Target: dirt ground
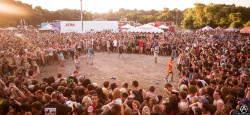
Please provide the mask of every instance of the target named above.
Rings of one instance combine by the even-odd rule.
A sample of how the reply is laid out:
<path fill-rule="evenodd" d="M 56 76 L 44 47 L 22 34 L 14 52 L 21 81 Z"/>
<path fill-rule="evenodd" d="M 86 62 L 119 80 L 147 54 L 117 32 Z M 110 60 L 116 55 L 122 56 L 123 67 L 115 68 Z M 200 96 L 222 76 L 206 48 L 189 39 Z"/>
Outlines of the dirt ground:
<path fill-rule="evenodd" d="M 86 64 L 87 58 L 86 60 L 86 55 L 82 54 L 79 58 L 81 62 L 81 69 L 80 73 L 90 79 L 92 83 L 96 83 L 100 86 L 104 86 L 101 84 L 105 81 L 110 81 L 110 83 L 118 83 L 120 88 L 123 82 L 127 82 L 129 84 L 129 88 L 131 88 L 132 82 L 133 80 L 137 80 L 139 83 L 139 87 L 148 91 L 149 87 L 152 85 L 156 87 L 155 93 L 162 95 L 165 99 L 167 96 L 163 90 L 165 83 L 166 83 L 164 79 L 167 74 L 167 66 L 169 61 L 171 57 L 169 56 L 158 56 L 158 64 L 154 63 L 154 56 L 152 55 L 127 54 L 123 54 L 124 58 L 119 58 L 117 53 L 112 53 L 102 52 L 100 53 L 96 53 L 94 57 L 94 65 Z M 62 67 L 56 62 L 52 65 L 46 67 L 46 72 L 39 75 L 38 80 L 41 81 L 45 77 L 54 76 L 57 80 L 57 73 L 62 73 L 63 77 L 67 77 L 72 74 L 75 69 L 74 63 L 72 59 L 68 59 L 65 63 L 65 67 Z M 178 74 L 179 73 L 176 67 L 176 62 L 174 62 L 173 66 L 174 78 L 174 82 L 170 83 L 176 88 L 180 78 Z M 117 79 L 115 80 L 109 79 L 113 77 Z M 176 57 L 174 61 L 178 61 Z"/>

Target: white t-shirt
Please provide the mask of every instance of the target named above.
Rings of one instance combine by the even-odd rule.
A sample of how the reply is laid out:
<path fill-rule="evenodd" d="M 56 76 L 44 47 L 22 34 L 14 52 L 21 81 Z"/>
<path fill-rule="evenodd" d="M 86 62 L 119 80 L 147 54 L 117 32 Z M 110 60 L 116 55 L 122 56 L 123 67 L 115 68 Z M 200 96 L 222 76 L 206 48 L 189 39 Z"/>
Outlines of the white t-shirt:
<path fill-rule="evenodd" d="M 52 48 L 47 49 L 49 50 L 49 56 L 53 56 L 53 53 L 54 49 Z"/>
<path fill-rule="evenodd" d="M 116 48 L 117 46 L 117 40 L 114 40 L 113 43 Z"/>

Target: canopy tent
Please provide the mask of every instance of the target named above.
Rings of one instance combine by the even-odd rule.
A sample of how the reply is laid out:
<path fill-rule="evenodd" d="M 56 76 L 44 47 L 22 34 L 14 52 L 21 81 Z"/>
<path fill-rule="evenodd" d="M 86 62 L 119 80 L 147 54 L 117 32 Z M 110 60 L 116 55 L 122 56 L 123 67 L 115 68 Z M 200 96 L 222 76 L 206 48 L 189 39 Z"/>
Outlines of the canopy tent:
<path fill-rule="evenodd" d="M 56 31 L 61 30 L 59 28 L 51 24 L 49 24 L 45 26 L 38 30 L 41 31 L 47 31 L 45 30 L 50 31 Z"/>
<path fill-rule="evenodd" d="M 225 30 L 221 27 L 219 25 L 216 29 L 215 27 L 215 30 Z"/>
<path fill-rule="evenodd" d="M 207 27 L 202 28 L 202 31 L 207 31 L 212 30 L 214 29 L 209 26 L 205 26 Z"/>
<path fill-rule="evenodd" d="M 45 26 L 38 30 L 42 31 L 49 30 L 53 29 L 53 26 L 49 24 Z"/>
<path fill-rule="evenodd" d="M 6 29 L 0 28 L 0 31 L 4 31 Z"/>
<path fill-rule="evenodd" d="M 170 28 L 164 25 L 161 25 L 157 28 L 164 29 L 168 29 Z"/>
<path fill-rule="evenodd" d="M 4 29 L 10 31 L 17 30 L 19 30 L 17 28 L 13 27 L 9 27 L 7 28 Z"/>
<path fill-rule="evenodd" d="M 125 25 L 120 28 L 123 29 L 127 29 L 136 28 L 128 24 Z"/>
<path fill-rule="evenodd" d="M 240 33 L 246 33 L 250 34 L 250 26 L 248 27 L 246 27 L 240 30 Z"/>
<path fill-rule="evenodd" d="M 225 31 L 229 31 L 234 32 L 235 31 L 239 31 L 239 29 L 232 27 L 228 27 L 230 28 L 225 29 Z"/>
<path fill-rule="evenodd" d="M 135 28 L 128 29 L 127 32 L 135 32 L 150 33 L 163 33 L 164 31 L 155 27 L 148 24 L 145 24 L 147 25 L 143 25 Z"/>
<path fill-rule="evenodd" d="M 191 30 L 185 30 L 184 33 L 193 33 L 193 31 Z"/>
<path fill-rule="evenodd" d="M 125 25 L 121 25 L 117 28 L 120 29 L 122 29 L 120 28 L 124 26 Z"/>

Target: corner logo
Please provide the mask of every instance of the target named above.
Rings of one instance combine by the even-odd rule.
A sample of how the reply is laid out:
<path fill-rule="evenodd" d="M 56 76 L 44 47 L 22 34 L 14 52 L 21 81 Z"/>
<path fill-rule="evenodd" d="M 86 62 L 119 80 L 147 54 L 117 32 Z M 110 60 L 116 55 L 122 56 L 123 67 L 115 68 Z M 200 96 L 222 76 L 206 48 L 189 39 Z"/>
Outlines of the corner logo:
<path fill-rule="evenodd" d="M 246 105 L 242 105 L 240 108 L 240 111 L 235 111 L 230 114 L 233 115 L 250 115 L 250 113 L 246 113 L 248 112 L 248 107 Z"/>
<path fill-rule="evenodd" d="M 248 107 L 246 105 L 242 105 L 240 108 L 241 115 L 242 114 L 246 114 L 248 111 Z"/>

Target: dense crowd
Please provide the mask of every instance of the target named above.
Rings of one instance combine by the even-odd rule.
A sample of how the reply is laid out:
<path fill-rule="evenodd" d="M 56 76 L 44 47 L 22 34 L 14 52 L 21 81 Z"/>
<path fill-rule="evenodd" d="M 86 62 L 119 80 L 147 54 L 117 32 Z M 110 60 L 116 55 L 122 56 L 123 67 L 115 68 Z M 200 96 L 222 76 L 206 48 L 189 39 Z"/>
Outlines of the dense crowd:
<path fill-rule="evenodd" d="M 13 32 L 1 32 L 0 41 L 0 51 L 1 49 L 0 66 L 1 73 L 0 84 L 0 113 L 10 115 L 56 115 L 65 115 L 69 114 L 80 115 L 90 115 L 94 114 L 109 115 L 176 115 L 227 115 L 233 113 L 247 112 L 240 108 L 250 107 L 249 66 L 250 60 L 250 43 L 249 36 L 244 36 L 235 32 L 226 32 L 218 30 L 208 31 L 198 31 L 194 33 L 176 32 L 167 32 L 159 34 L 145 33 L 128 33 L 122 32 L 114 33 L 107 31 L 92 33 L 79 34 L 75 33 L 67 33 L 63 34 L 47 32 L 39 33 L 32 29 L 15 31 L 18 35 Z M 114 82 L 105 81 L 102 86 L 99 86 L 83 76 L 79 76 L 80 66 L 80 61 L 77 56 L 84 55 L 88 55 L 92 65 L 94 52 L 125 53 L 152 55 L 156 53 L 163 56 L 170 56 L 176 59 L 178 72 L 174 74 L 181 76 L 178 87 L 174 87 L 170 81 L 166 83 L 163 90 L 169 98 L 163 99 L 163 95 L 158 95 L 154 93 L 156 89 L 153 85 L 149 85 L 148 89 L 141 89 L 138 81 L 133 81 L 131 85 L 125 82 L 120 86 Z M 57 76 L 44 77 L 38 74 L 46 71 L 46 67 L 54 63 L 59 63 L 64 67 L 64 62 L 71 59 L 75 62 L 76 70 L 69 76 L 62 75 L 59 71 Z M 35 80 L 38 76 L 43 77 L 42 81 Z"/>

